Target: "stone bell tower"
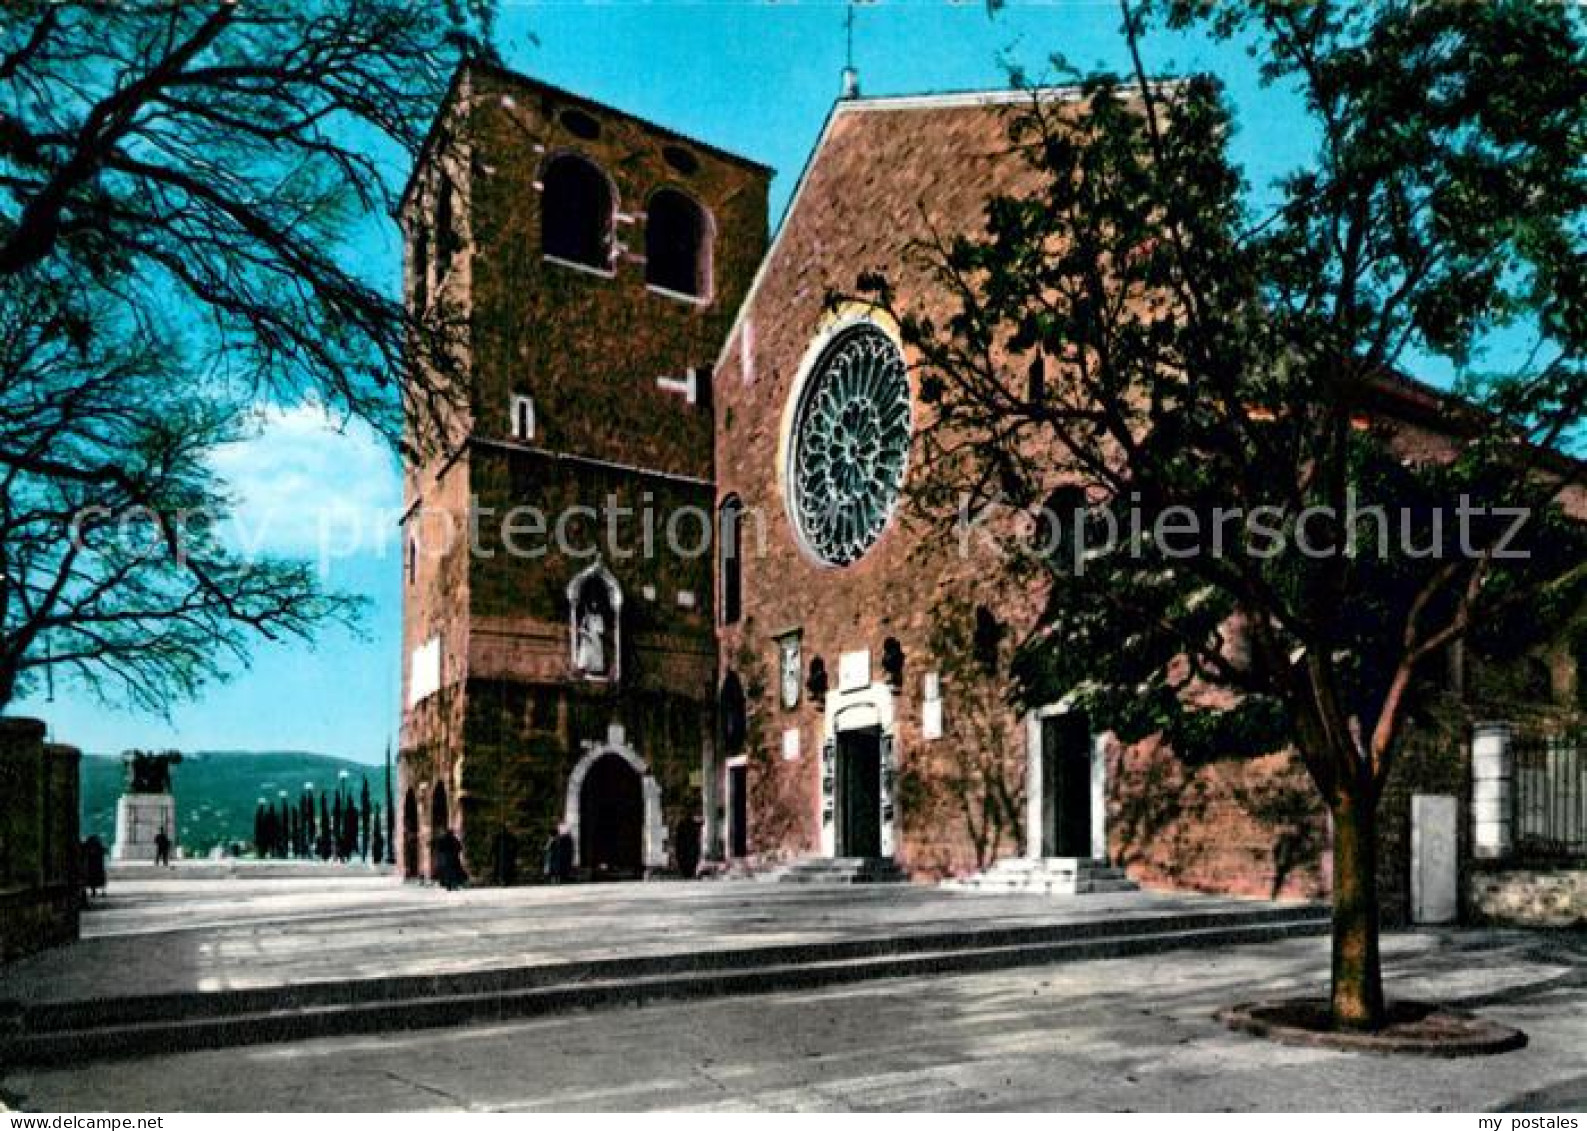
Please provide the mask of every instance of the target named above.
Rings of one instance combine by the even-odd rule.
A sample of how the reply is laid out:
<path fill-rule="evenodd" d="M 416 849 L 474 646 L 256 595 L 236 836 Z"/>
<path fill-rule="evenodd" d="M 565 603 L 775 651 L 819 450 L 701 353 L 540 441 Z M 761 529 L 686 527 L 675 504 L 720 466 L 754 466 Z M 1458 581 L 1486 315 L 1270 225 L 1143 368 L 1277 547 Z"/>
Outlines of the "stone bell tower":
<path fill-rule="evenodd" d="M 711 555 L 714 497 L 712 363 L 766 247 L 768 168 L 652 123 L 514 73 L 474 64 L 458 74 L 402 202 L 410 305 L 447 301 L 464 313 L 469 331 L 469 387 L 452 451 L 405 467 L 404 674 L 397 855 L 406 876 L 430 874 L 430 842 L 446 827 L 458 831 L 475 881 L 513 882 L 539 870 L 542 845 L 563 824 L 574 835 L 578 868 L 594 874 L 636 875 L 673 866 L 678 822 L 702 814 L 713 754 L 715 657 Z"/>

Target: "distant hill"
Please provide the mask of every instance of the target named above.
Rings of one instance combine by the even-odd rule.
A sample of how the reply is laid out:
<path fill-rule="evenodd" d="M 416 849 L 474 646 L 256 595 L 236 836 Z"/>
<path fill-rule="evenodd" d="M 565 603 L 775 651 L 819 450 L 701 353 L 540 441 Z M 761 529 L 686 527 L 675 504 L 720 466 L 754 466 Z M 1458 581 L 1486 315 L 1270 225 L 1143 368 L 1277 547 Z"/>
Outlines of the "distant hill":
<path fill-rule="evenodd" d="M 214 751 L 185 754 L 182 764 L 172 767 L 172 792 L 176 801 L 179 842 L 188 855 L 201 855 L 217 844 L 252 842 L 255 809 L 260 796 L 275 801 L 281 789 L 296 799 L 308 781 L 316 791 L 335 791 L 341 771 L 347 771 L 349 788 L 356 798 L 362 779 L 367 778 L 373 802 L 383 806 L 383 768 L 325 755 L 295 752 Z M 98 834 L 107 846 L 113 842 L 116 802 L 123 789 L 125 769 L 120 756 L 86 755 L 81 762 L 82 835 Z"/>

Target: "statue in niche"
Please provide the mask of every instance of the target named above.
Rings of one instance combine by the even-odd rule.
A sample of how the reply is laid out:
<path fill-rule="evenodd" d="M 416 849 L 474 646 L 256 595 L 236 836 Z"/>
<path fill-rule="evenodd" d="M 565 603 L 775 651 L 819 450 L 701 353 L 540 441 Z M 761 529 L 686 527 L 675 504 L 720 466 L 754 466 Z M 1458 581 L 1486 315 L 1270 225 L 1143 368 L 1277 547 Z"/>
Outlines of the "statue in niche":
<path fill-rule="evenodd" d="M 566 589 L 569 617 L 569 657 L 573 671 L 584 679 L 611 681 L 618 680 L 621 664 L 621 612 L 623 595 L 615 577 L 598 560 L 570 580 Z"/>
<path fill-rule="evenodd" d="M 574 647 L 575 665 L 581 673 L 589 677 L 604 678 L 609 675 L 610 645 L 609 637 L 613 613 L 605 586 L 599 578 L 592 577 L 581 587 L 575 619 L 576 637 Z"/>

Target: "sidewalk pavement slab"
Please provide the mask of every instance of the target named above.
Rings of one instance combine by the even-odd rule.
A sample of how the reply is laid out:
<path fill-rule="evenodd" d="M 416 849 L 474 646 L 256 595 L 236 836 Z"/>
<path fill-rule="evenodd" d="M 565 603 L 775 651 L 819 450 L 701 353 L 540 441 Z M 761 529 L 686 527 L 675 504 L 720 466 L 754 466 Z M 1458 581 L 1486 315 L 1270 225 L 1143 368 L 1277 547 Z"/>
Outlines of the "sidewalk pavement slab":
<path fill-rule="evenodd" d="M 1442 1001 L 1523 1028 L 1532 1039 L 1525 1050 L 1469 1061 L 1427 1061 L 1283 1046 L 1230 1032 L 1213 1019 L 1214 1009 L 1238 1000 L 1320 992 L 1328 967 L 1328 940 L 1305 938 L 1194 954 L 1158 954 L 980 974 L 914 978 L 437 1030 L 322 1039 L 49 1069 L 1 1069 L 0 1089 L 14 1106 L 39 1111 L 855 1110 L 1324 1110 L 1583 1111 L 1587 1104 L 1587 937 L 1516 932 L 1436 932 L 1387 935 L 1384 950 L 1390 996 Z"/>

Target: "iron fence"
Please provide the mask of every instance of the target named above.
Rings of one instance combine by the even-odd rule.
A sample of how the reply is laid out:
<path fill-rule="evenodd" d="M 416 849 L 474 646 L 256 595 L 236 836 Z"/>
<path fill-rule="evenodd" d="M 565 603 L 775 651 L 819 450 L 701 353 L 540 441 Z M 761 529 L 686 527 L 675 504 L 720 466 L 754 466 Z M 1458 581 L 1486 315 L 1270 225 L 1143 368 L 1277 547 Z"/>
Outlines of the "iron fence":
<path fill-rule="evenodd" d="M 1513 824 L 1517 853 L 1523 856 L 1549 859 L 1568 858 L 1587 859 L 1587 731 L 1577 730 L 1562 733 L 1517 735 L 1514 743 Z"/>

